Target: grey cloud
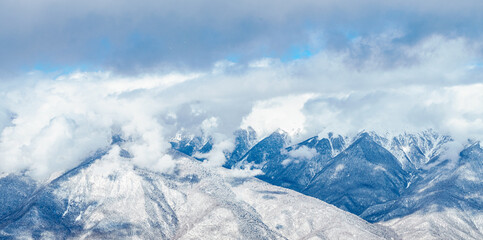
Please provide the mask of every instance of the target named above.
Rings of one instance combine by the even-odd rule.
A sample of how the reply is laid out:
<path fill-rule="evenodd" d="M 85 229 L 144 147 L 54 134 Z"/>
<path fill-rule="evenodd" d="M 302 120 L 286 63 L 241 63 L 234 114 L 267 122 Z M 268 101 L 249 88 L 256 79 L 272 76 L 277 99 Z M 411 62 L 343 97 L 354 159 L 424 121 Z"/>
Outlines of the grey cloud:
<path fill-rule="evenodd" d="M 245 1 L 241 2 L 225 1 L 142 1 L 136 3 L 129 1 L 81 1 L 77 2 L 52 0 L 34 1 L 8 1 L 0 2 L 0 70 L 7 72 L 30 69 L 36 67 L 41 69 L 72 68 L 110 70 L 126 73 L 160 69 L 209 69 L 215 61 L 226 58 L 234 58 L 241 62 L 265 56 L 281 57 L 289 54 L 291 48 L 299 46 L 309 46 L 315 51 L 328 48 L 345 49 L 350 43 L 352 34 L 364 36 L 381 33 L 391 29 L 399 29 L 406 34 L 393 41 L 401 45 L 414 44 L 432 34 L 440 34 L 448 36 L 463 36 L 468 38 L 481 39 L 483 19 L 481 15 L 483 4 L 477 0 L 442 3 L 438 1 L 369 1 L 363 2 L 341 1 Z M 389 56 L 398 56 L 390 52 L 384 52 Z M 364 58 L 364 54 L 356 56 Z"/>

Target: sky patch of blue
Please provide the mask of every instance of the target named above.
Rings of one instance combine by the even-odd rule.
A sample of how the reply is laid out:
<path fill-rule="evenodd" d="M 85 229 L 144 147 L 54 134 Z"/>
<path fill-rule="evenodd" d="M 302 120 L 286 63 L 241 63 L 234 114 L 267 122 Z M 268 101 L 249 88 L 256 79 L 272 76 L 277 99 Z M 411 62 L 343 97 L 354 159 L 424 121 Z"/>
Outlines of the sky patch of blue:
<path fill-rule="evenodd" d="M 240 56 L 239 54 L 230 54 L 232 55 L 228 55 L 225 59 L 229 61 L 234 63 L 238 63 L 239 62 L 241 57 Z"/>
<path fill-rule="evenodd" d="M 45 63 L 39 63 L 41 62 L 37 63 L 32 67 L 24 67 L 24 71 L 27 72 L 35 71 L 36 72 L 40 72 L 48 74 L 53 74 L 57 76 L 68 74 L 79 71 L 95 71 L 95 69 L 89 64 L 66 65 L 60 65 Z"/>
<path fill-rule="evenodd" d="M 358 32 L 354 31 L 346 31 L 345 34 L 346 39 L 350 40 L 351 41 L 361 36 L 360 35 Z"/>
<path fill-rule="evenodd" d="M 293 60 L 310 58 L 312 56 L 318 52 L 307 45 L 293 45 L 287 50 L 285 54 L 282 55 L 281 60 L 283 62 L 293 61 Z"/>

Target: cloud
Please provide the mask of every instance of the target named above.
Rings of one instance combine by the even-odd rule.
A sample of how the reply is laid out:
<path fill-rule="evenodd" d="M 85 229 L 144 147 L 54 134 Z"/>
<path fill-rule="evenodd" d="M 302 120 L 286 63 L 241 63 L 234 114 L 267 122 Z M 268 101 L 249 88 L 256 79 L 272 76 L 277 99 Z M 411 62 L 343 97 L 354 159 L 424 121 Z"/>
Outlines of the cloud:
<path fill-rule="evenodd" d="M 467 67 L 470 63 L 482 58 L 480 52 L 481 44 L 470 43 L 464 38 L 445 38 L 438 35 L 429 37 L 417 45 L 410 47 L 399 47 L 391 42 L 396 35 L 389 33 L 355 41 L 351 51 L 337 51 L 320 53 L 310 58 L 289 63 L 276 65 L 262 71 L 255 71 L 249 74 L 254 79 L 261 79 L 258 74 L 263 72 L 266 79 L 277 78 L 280 83 L 274 83 L 271 91 L 265 95 L 268 99 L 255 103 L 251 113 L 244 118 L 241 126 L 256 125 L 259 131 L 272 131 L 278 127 L 286 130 L 294 136 L 296 132 L 301 133 L 298 139 L 320 131 L 331 131 L 347 134 L 363 130 L 392 131 L 396 132 L 415 131 L 431 128 L 450 134 L 456 137 L 482 139 L 481 122 L 483 114 L 479 103 L 483 102 L 481 91 L 482 68 Z M 352 57 L 361 45 L 370 46 L 365 58 L 360 59 Z M 398 56 L 396 63 L 380 52 L 390 48 Z M 271 71 L 284 74 L 276 77 L 270 76 Z M 268 97 L 273 93 L 283 96 Z M 301 96 L 313 96 L 306 99 Z"/>
<path fill-rule="evenodd" d="M 146 71 L 181 69 L 208 69 L 217 61 L 224 59 L 246 62 L 266 57 L 291 59 L 295 49 L 307 50 L 311 54 L 328 49 L 344 49 L 356 38 L 379 34 L 395 28 L 406 33 L 394 40 L 402 46 L 411 46 L 432 35 L 461 36 L 481 42 L 482 32 L 481 28 L 483 4 L 478 0 L 467 0 L 455 2 L 425 1 L 378 1 L 374 0 L 361 2 L 347 1 L 322 1 L 308 0 L 293 2 L 283 2 L 271 0 L 234 2 L 217 0 L 187 1 L 163 1 L 147 0 L 134 3 L 127 1 L 93 1 L 69 2 L 57 0 L 35 1 L 0 1 L 0 72 L 15 72 L 35 69 L 42 71 L 98 70 L 128 73 L 142 73 Z M 301 55 L 295 50 L 295 56 Z"/>
<path fill-rule="evenodd" d="M 293 158 L 302 159 L 312 159 L 315 155 L 316 157 L 317 153 L 316 149 L 312 148 L 309 148 L 305 146 L 301 146 L 303 147 L 300 147 L 295 150 L 289 152 L 289 156 Z"/>
<path fill-rule="evenodd" d="M 165 134 L 157 116 L 163 108 L 162 103 L 158 103 L 152 94 L 140 95 L 133 93 L 142 89 L 146 90 L 142 84 L 145 79 L 139 78 L 139 84 L 125 86 L 125 79 L 112 77 L 108 74 L 88 73 L 77 73 L 67 76 L 62 76 L 55 80 L 41 80 L 32 84 L 18 86 L 1 93 L 4 107 L 15 116 L 9 125 L 4 128 L 0 136 L 0 156 L 2 160 L 1 171 L 7 172 L 18 171 L 26 169 L 34 176 L 41 179 L 49 176 L 52 172 L 61 171 L 75 166 L 99 150 L 105 149 L 110 147 L 112 137 L 118 135 L 126 141 L 120 143 L 122 148 L 130 152 L 133 163 L 139 166 L 153 168 L 159 170 L 165 170 L 172 166 L 172 161 L 165 155 L 166 151 L 170 146 L 164 138 Z M 166 81 L 158 81 L 156 90 L 165 89 Z M 170 79 L 167 75 L 164 79 Z"/>
<path fill-rule="evenodd" d="M 215 138 L 212 150 L 210 152 L 202 154 L 197 154 L 196 157 L 206 158 L 208 160 L 204 162 L 205 167 L 206 166 L 213 167 L 220 167 L 227 161 L 226 157 L 228 153 L 232 152 L 235 146 L 233 140 L 225 137 L 226 136 L 216 136 L 215 134 Z"/>
<path fill-rule="evenodd" d="M 227 160 L 226 156 L 233 151 L 235 146 L 234 139 L 228 134 L 223 134 L 218 131 L 218 119 L 214 117 L 209 117 L 202 121 L 198 128 L 200 128 L 202 136 L 206 138 L 211 138 L 212 144 L 212 148 L 209 152 L 201 154 L 202 153 L 196 153 L 195 157 L 208 159 L 204 163 L 205 166 L 214 167 L 221 167 Z"/>
<path fill-rule="evenodd" d="M 206 119 L 202 122 L 200 127 L 202 131 L 205 135 L 212 135 L 212 131 L 218 127 L 218 121 L 216 117 L 211 117 Z"/>
<path fill-rule="evenodd" d="M 305 126 L 305 116 L 302 112 L 303 106 L 308 100 L 314 96 L 313 94 L 306 94 L 302 95 L 299 95 L 273 98 L 273 99 L 257 102 L 254 106 L 250 114 L 243 119 L 241 126 L 243 128 L 252 127 L 257 133 L 260 138 L 264 138 L 279 128 L 280 128 L 287 132 L 289 135 L 294 136 L 305 133 L 304 124 Z"/>
<path fill-rule="evenodd" d="M 214 137 L 214 149 L 206 155 L 208 164 L 219 167 L 225 160 L 224 153 L 233 147 L 233 133 L 237 128 L 251 126 L 263 137 L 280 127 L 298 140 L 316 135 L 320 132 L 353 133 L 364 129 L 380 131 L 415 131 L 430 128 L 450 134 L 461 143 L 468 138 L 483 140 L 483 95 L 482 43 L 466 37 L 448 37 L 438 34 L 428 36 L 411 45 L 401 44 L 397 40 L 408 34 L 401 30 L 391 30 L 383 33 L 355 37 L 344 49 L 326 49 L 307 57 L 291 61 L 262 57 L 246 63 L 238 62 L 213 66 L 209 70 L 159 72 L 155 71 L 126 76 L 115 71 L 78 71 L 57 76 L 49 73 L 30 72 L 0 83 L 0 160 L 0 171 L 7 172 L 26 170 L 38 178 L 45 178 L 52 173 L 73 167 L 100 149 L 110 149 L 112 136 L 120 136 L 124 141 L 119 142 L 120 147 L 130 152 L 135 165 L 168 172 L 174 162 L 165 154 L 171 145 L 167 141 L 181 131 L 198 135 L 210 135 Z"/>
<path fill-rule="evenodd" d="M 313 130 L 323 128 L 319 131 L 331 132 L 331 131 L 343 134 L 348 134 L 363 130 L 373 130 L 383 133 L 388 131 L 396 133 L 418 131 L 430 128 L 436 129 L 442 133 L 450 135 L 463 142 L 469 138 L 481 140 L 483 136 L 483 126 L 482 122 L 483 112 L 481 112 L 483 97 L 479 92 L 483 90 L 483 84 L 476 83 L 463 86 L 441 87 L 409 87 L 384 91 L 380 90 L 363 93 L 354 93 L 339 97 L 319 97 L 308 102 L 305 106 L 304 113 L 307 119 L 306 127 Z"/>

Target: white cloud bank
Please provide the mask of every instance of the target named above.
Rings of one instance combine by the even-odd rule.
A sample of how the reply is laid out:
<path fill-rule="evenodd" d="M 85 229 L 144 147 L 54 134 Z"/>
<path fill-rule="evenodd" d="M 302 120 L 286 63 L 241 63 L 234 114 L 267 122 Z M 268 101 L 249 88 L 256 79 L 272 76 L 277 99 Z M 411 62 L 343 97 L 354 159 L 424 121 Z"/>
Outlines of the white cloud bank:
<path fill-rule="evenodd" d="M 219 166 L 224 160 L 223 152 L 233 147 L 231 134 L 236 128 L 251 126 L 263 136 L 280 127 L 296 138 L 301 139 L 325 131 L 348 133 L 364 129 L 380 131 L 414 131 L 430 128 L 449 134 L 461 141 L 471 138 L 483 140 L 483 90 L 482 47 L 480 43 L 461 38 L 430 37 L 412 47 L 396 47 L 393 42 L 398 33 L 392 33 L 354 40 L 351 48 L 340 51 L 323 51 L 309 58 L 287 62 L 262 60 L 256 65 L 226 64 L 223 69 L 204 73 L 160 74 L 152 73 L 130 78 L 102 72 L 75 73 L 52 78 L 33 73 L 20 80 L 0 83 L 0 172 L 28 170 L 36 178 L 46 178 L 53 172 L 65 170 L 74 166 L 100 149 L 108 149 L 113 135 L 119 135 L 126 141 L 118 143 L 134 157 L 130 160 L 137 165 L 162 171 L 171 169 L 173 161 L 165 154 L 170 145 L 167 141 L 179 131 L 215 135 L 215 150 L 205 155 L 209 160 L 208 165 Z M 389 51 L 396 53 L 394 59 L 380 52 Z"/>
<path fill-rule="evenodd" d="M 107 74 L 97 73 L 78 73 L 67 76 L 63 76 L 53 80 L 39 80 L 35 83 L 31 83 L 12 88 L 2 93 L 4 108 L 14 113 L 14 118 L 10 123 L 3 120 L 3 129 L 0 136 L 0 158 L 2 162 L 0 170 L 8 172 L 28 169 L 35 177 L 44 178 L 53 172 L 65 170 L 74 166 L 97 151 L 108 148 L 114 135 L 120 135 L 125 141 L 120 145 L 132 154 L 133 162 L 141 166 L 147 166 L 160 170 L 164 170 L 171 167 L 172 162 L 164 153 L 170 146 L 164 138 L 165 134 L 157 116 L 163 107 L 163 103 L 155 100 L 152 93 L 137 95 L 133 92 L 141 90 L 160 91 L 173 82 L 173 78 L 180 82 L 180 76 L 164 76 L 158 80 L 149 77 L 149 81 L 142 77 L 136 80 L 132 79 L 113 78 Z M 184 76 L 184 80 L 188 80 L 191 76 Z"/>
<path fill-rule="evenodd" d="M 306 134 L 304 127 L 306 123 L 306 116 L 302 111 L 306 102 L 310 99 L 314 98 L 315 94 L 303 94 L 293 96 L 291 95 L 283 97 L 278 97 L 267 100 L 256 102 L 250 114 L 243 118 L 241 126 L 242 128 L 246 128 L 250 126 L 257 132 L 259 138 L 263 138 L 280 128 L 287 132 L 289 135 L 294 136 L 302 134 Z"/>

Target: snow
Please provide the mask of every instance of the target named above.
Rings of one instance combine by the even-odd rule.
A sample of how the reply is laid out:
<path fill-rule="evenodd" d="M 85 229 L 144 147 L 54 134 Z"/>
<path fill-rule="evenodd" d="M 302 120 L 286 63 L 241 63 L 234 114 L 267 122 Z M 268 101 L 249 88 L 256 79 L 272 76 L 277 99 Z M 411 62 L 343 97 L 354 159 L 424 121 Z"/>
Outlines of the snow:
<path fill-rule="evenodd" d="M 154 238 L 175 239 L 290 239 L 317 237 L 324 239 L 342 238 L 347 239 L 381 239 L 394 238 L 395 234 L 387 228 L 370 224 L 356 216 L 321 201 L 296 192 L 271 185 L 249 176 L 241 178 L 230 170 L 215 168 L 208 168 L 196 160 L 176 156 L 176 170 L 170 174 L 162 174 L 134 167 L 130 161 L 114 154 L 120 151 L 111 151 L 101 158 L 80 166 L 54 180 L 39 193 L 35 204 L 29 205 L 22 217 L 3 228 L 2 234 L 30 237 L 38 230 L 47 236 L 55 236 L 61 238 L 115 238 L 150 239 Z M 35 222 L 40 223 L 35 225 L 23 225 L 16 222 Z M 51 209 L 44 208 L 42 204 L 53 204 Z M 62 226 L 73 230 L 62 230 Z"/>
<path fill-rule="evenodd" d="M 478 225 L 468 224 L 471 223 L 480 221 L 479 227 L 481 224 L 481 219 L 483 219 L 483 213 L 472 213 L 462 212 L 455 209 L 446 209 L 442 211 L 427 213 L 421 212 L 423 211 L 401 218 L 395 219 L 382 223 L 382 225 L 390 227 L 396 231 L 403 239 L 483 239 L 483 234 L 478 229 Z"/>
<path fill-rule="evenodd" d="M 389 138 L 361 133 L 356 141 L 351 142 L 342 137 L 325 139 L 312 138 L 303 143 L 286 148 L 284 136 L 277 132 L 253 147 L 248 133 L 240 135 L 240 155 L 248 151 L 238 164 L 245 164 L 245 168 L 226 169 L 206 164 L 175 151 L 166 156 L 173 159 L 173 171 L 163 173 L 150 169 L 136 167 L 131 158 L 124 158 L 120 147 L 114 144 L 110 151 L 88 160 L 64 174 L 56 173 L 45 183 L 38 183 L 22 175 L 0 176 L 0 190 L 8 195 L 0 196 L 0 237 L 33 238 L 34 234 L 50 238 L 185 239 L 476 239 L 482 239 L 483 216 L 481 212 L 482 194 L 482 148 L 474 143 L 462 152 L 458 161 L 447 164 L 442 160 L 427 162 L 426 155 L 437 159 L 444 151 L 444 142 L 449 139 L 436 134 L 426 133 Z M 295 174 L 303 173 L 311 179 L 309 193 L 320 198 L 326 198 L 346 209 L 352 210 L 374 224 L 368 222 L 355 215 L 322 201 L 286 188 L 274 186 L 260 180 L 267 169 L 275 169 L 271 176 L 284 174 L 300 181 L 304 176 Z M 317 150 L 317 157 L 305 160 L 303 154 L 293 159 L 290 154 L 299 151 L 304 153 Z M 335 145 L 341 153 L 332 158 Z M 281 177 L 278 184 L 285 184 Z"/>
<path fill-rule="evenodd" d="M 389 229 L 374 225 L 368 223 L 356 216 L 314 198 L 308 197 L 294 191 L 287 189 L 273 186 L 256 179 L 250 179 L 235 187 L 234 190 L 238 197 L 253 206 L 257 212 L 261 215 L 263 220 L 271 229 L 275 229 L 286 238 L 291 239 L 308 239 L 315 237 L 318 239 L 389 239 L 396 238 L 396 235 Z"/>

